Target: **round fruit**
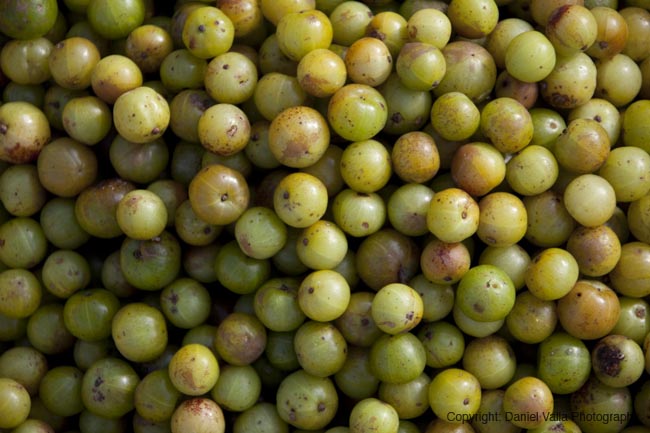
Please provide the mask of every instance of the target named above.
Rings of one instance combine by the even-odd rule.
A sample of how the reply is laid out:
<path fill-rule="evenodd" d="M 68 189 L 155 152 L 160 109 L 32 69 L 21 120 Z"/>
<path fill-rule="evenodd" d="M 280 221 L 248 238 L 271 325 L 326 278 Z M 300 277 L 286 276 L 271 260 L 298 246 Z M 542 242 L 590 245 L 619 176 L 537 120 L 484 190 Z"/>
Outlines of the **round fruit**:
<path fill-rule="evenodd" d="M 191 396 L 199 396 L 208 392 L 212 389 L 217 382 L 220 370 L 219 365 L 215 356 L 210 348 L 198 343 L 190 343 L 180 348 L 174 353 L 169 361 L 168 368 L 169 376 L 171 381 L 174 386 L 180 393 Z"/>
<path fill-rule="evenodd" d="M 314 376 L 301 369 L 285 376 L 277 388 L 276 399 L 276 408 L 281 419 L 295 427 L 310 430 L 314 430 L 325 427 L 335 417 L 339 404 L 338 394 L 331 378 Z"/>
<path fill-rule="evenodd" d="M 35 160 L 42 149 L 50 140 L 51 136 L 50 126 L 47 118 L 41 109 L 27 102 L 18 101 L 14 102 L 6 102 L 0 106 L 0 160 L 15 164 L 27 163 Z"/>
<path fill-rule="evenodd" d="M 159 310 L 144 303 L 130 303 L 119 309 L 113 317 L 111 334 L 118 350 L 126 359 L 136 362 L 143 362 L 152 361 L 162 354 L 168 343 L 167 328 L 164 316 Z"/>
<path fill-rule="evenodd" d="M 46 35 L 52 28 L 55 24 L 58 12 L 58 2 L 55 0 L 33 0 L 26 2 L 18 0 L 3 0 L 0 4 L 3 13 L 0 18 L 0 26 L 3 34 L 11 38 L 20 39 L 32 39 Z"/>
<path fill-rule="evenodd" d="M 31 399 L 26 389 L 18 382 L 13 379 L 4 377 L 0 379 L 0 393 L 3 403 L 0 407 L 0 427 L 8 429 L 12 429 L 17 427 L 26 420 L 30 412 L 31 406 Z"/>
<path fill-rule="evenodd" d="M 172 433 L 180 433 L 190 431 L 199 431 L 209 433 L 225 433 L 226 423 L 222 409 L 216 402 L 209 398 L 203 397 L 197 397 L 183 401 L 175 410 L 171 418 L 170 428 Z"/>
<path fill-rule="evenodd" d="M 457 368 L 448 368 L 441 371 L 433 377 L 429 387 L 429 401 L 431 408 L 438 418 L 449 420 L 449 413 L 454 415 L 452 420 L 459 423 L 466 419 L 468 419 L 478 411 L 481 400 L 481 387 L 480 383 L 476 377 L 467 371 Z"/>

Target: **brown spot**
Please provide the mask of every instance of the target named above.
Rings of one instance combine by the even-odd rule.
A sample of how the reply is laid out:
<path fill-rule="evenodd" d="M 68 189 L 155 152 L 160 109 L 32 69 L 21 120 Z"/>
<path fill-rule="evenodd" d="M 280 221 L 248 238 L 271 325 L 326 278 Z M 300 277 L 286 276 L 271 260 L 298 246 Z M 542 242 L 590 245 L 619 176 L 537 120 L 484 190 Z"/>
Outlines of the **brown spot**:
<path fill-rule="evenodd" d="M 616 347 L 610 346 L 605 344 L 597 348 L 596 353 L 596 358 L 599 362 L 603 373 L 611 377 L 616 377 L 621 371 L 621 363 L 625 357 L 623 353 Z"/>
<path fill-rule="evenodd" d="M 634 315 L 638 318 L 645 318 L 646 314 L 646 309 L 642 307 L 638 307 L 634 309 Z"/>

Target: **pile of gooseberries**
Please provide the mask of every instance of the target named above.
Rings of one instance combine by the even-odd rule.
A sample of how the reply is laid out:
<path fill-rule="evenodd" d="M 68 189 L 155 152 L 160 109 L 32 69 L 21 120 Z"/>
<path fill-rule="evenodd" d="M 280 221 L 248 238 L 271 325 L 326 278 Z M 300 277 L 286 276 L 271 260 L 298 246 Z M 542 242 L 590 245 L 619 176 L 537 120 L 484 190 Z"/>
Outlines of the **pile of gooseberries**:
<path fill-rule="evenodd" d="M 650 425 L 650 0 L 23 0 L 0 0 L 0 433 L 551 433 L 649 433 Z"/>

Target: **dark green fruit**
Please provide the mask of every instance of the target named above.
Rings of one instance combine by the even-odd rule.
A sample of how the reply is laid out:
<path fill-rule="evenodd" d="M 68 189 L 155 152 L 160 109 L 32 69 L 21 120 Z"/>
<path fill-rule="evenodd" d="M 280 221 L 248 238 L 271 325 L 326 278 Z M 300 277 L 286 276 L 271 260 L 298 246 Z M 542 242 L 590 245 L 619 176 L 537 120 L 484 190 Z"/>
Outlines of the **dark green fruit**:
<path fill-rule="evenodd" d="M 84 409 L 84 405 L 82 397 L 82 383 L 84 374 L 82 370 L 74 366 L 57 366 L 47 372 L 40 383 L 39 390 L 39 396 L 45 407 L 53 413 L 60 416 L 69 417 L 79 413 Z M 60 399 L 61 393 L 65 393 L 67 399 Z"/>
<path fill-rule="evenodd" d="M 84 406 L 95 415 L 108 418 L 119 418 L 134 409 L 134 393 L 140 379 L 131 365 L 126 361 L 119 358 L 107 357 L 96 362 L 84 373 L 81 385 L 81 395 Z"/>
<path fill-rule="evenodd" d="M 88 3 L 87 16 L 89 21 L 92 26 L 100 35 L 109 40 L 123 38 L 128 36 L 130 32 L 142 24 L 144 20 L 146 10 L 144 0 L 121 0 L 117 1 L 97 0 L 93 0 Z"/>
<path fill-rule="evenodd" d="M 126 281 L 139 289 L 153 291 L 161 289 L 172 282 L 177 276 L 181 268 L 181 247 L 179 241 L 171 232 L 163 231 L 160 236 L 147 240 L 139 240 L 125 237 L 120 248 L 120 265 Z"/>
<path fill-rule="evenodd" d="M 91 342 L 103 340 L 111 336 L 111 324 L 115 315 L 120 308 L 120 302 L 116 295 L 105 289 L 96 288 L 79 291 L 69 297 L 64 304 L 64 320 L 66 327 L 72 335 L 83 340 Z"/>
<path fill-rule="evenodd" d="M 314 376 L 301 369 L 290 374 L 284 378 L 277 389 L 276 406 L 280 418 L 294 427 L 312 430 L 324 427 L 335 417 L 339 404 L 338 394 L 331 379 Z"/>
<path fill-rule="evenodd" d="M 13 379 L 20 383 L 32 396 L 37 394 L 41 380 L 48 371 L 48 364 L 47 359 L 44 354 L 31 347 L 22 347 L 14 347 L 4 352 L 0 357 L 0 376 Z"/>

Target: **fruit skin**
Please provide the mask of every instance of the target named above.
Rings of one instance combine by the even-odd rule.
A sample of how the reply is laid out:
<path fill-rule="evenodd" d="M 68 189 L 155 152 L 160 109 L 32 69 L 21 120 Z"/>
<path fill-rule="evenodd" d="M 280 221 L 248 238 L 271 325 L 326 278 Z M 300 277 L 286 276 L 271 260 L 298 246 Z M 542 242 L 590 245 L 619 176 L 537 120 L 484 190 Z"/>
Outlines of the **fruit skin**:
<path fill-rule="evenodd" d="M 146 13 L 144 0 L 91 0 L 88 5 L 87 14 L 88 19 L 95 31 L 105 38 L 110 40 L 128 37 L 129 33 L 143 23 Z"/>
<path fill-rule="evenodd" d="M 199 396 L 210 391 L 216 383 L 219 377 L 220 371 L 219 365 L 215 356 L 210 348 L 198 343 L 191 343 L 182 347 L 175 352 L 171 358 L 168 365 L 168 370 L 170 379 L 175 388 L 183 394 L 191 396 Z"/>
<path fill-rule="evenodd" d="M 217 433 L 225 433 L 226 423 L 223 412 L 219 405 L 210 398 L 200 397 L 196 397 L 182 402 L 174 412 L 171 418 L 170 427 L 172 433 L 182 433 L 190 431 Z"/>
<path fill-rule="evenodd" d="M 475 376 L 465 370 L 452 367 L 444 370 L 433 377 L 429 387 L 429 403 L 434 413 L 440 418 L 456 423 L 460 423 L 468 419 L 478 411 L 481 400 L 481 390 L 479 381 Z M 450 419 L 450 414 L 454 415 Z"/>
<path fill-rule="evenodd" d="M 153 141 L 161 137 L 169 125 L 170 117 L 169 103 L 157 92 L 148 86 L 141 86 L 121 94 L 114 103 L 113 110 L 113 116 L 114 124 L 119 134 L 129 141 L 137 143 L 145 143 Z"/>
<path fill-rule="evenodd" d="M 276 406 L 280 418 L 294 427 L 313 430 L 325 427 L 333 418 L 338 408 L 339 402 L 337 393 L 332 380 L 328 377 L 323 378 L 311 375 L 304 370 L 300 369 L 284 377 L 277 389 Z"/>
<path fill-rule="evenodd" d="M 15 164 L 27 163 L 35 160 L 41 150 L 50 140 L 51 132 L 47 117 L 39 108 L 27 102 L 16 101 L 14 102 L 7 102 L 0 106 L 0 160 Z"/>
<path fill-rule="evenodd" d="M 0 29 L 7 37 L 18 39 L 31 39 L 45 35 L 54 25 L 57 17 L 58 9 L 58 2 L 55 0 L 31 0 L 27 1 L 19 0 L 4 0 L 0 2 L 0 8 L 3 12 L 0 15 Z"/>
<path fill-rule="evenodd" d="M 552 392 L 542 380 L 532 376 L 527 376 L 519 379 L 514 382 L 507 387 L 504 395 L 503 406 L 506 412 L 511 415 L 513 424 L 528 429 L 538 427 L 547 419 L 548 419 L 554 408 L 554 398 Z"/>
<path fill-rule="evenodd" d="M 13 379 L 7 378 L 0 378 L 0 393 L 3 403 L 0 407 L 0 428 L 12 429 L 18 426 L 27 419 L 31 408 L 31 400 L 28 392 L 20 383 Z"/>

